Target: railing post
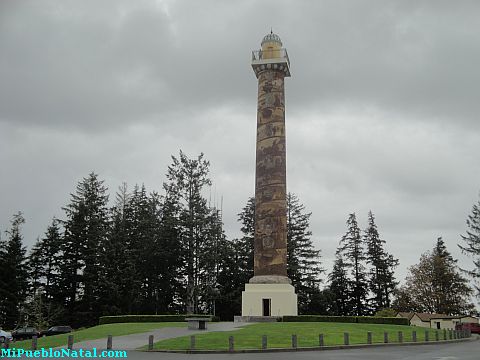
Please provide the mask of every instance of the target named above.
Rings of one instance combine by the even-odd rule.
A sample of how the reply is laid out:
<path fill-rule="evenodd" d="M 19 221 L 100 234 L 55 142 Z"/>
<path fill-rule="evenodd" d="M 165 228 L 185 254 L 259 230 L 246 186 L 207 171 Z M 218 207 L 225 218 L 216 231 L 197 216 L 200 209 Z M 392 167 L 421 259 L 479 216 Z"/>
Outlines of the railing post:
<path fill-rule="evenodd" d="M 443 329 L 443 340 L 447 340 L 447 329 Z"/>
<path fill-rule="evenodd" d="M 267 335 L 262 335 L 262 348 L 263 350 L 267 349 Z"/>
<path fill-rule="evenodd" d="M 112 348 L 113 338 L 112 340 L 112 335 L 108 335 L 107 340 L 107 350 L 111 350 Z"/>
<path fill-rule="evenodd" d="M 429 340 L 429 332 L 427 329 L 425 332 L 425 342 L 428 342 Z"/>
<path fill-rule="evenodd" d="M 297 335 L 295 334 L 293 334 L 291 338 L 292 344 L 292 348 L 297 348 L 298 344 L 297 339 Z"/>
<path fill-rule="evenodd" d="M 344 345 L 349 345 L 349 334 L 350 333 L 346 332 L 344 334 Z"/>
<path fill-rule="evenodd" d="M 73 335 L 69 335 L 68 337 L 67 344 L 67 348 L 71 350 L 72 348 L 73 350 L 74 337 Z"/>
<path fill-rule="evenodd" d="M 195 335 L 191 335 L 190 338 L 190 349 L 193 350 L 194 350 L 196 346 L 196 342 Z"/>
<path fill-rule="evenodd" d="M 229 336 L 229 351 L 232 352 L 234 351 L 234 336 Z"/>
<path fill-rule="evenodd" d="M 416 331 L 412 331 L 412 342 L 417 342 L 417 333 Z"/>
<path fill-rule="evenodd" d="M 437 330 L 435 333 L 435 340 L 438 341 L 439 341 L 439 333 Z"/>
<path fill-rule="evenodd" d="M 319 334 L 319 346 L 322 347 L 324 346 L 324 336 L 323 334 Z"/>
<path fill-rule="evenodd" d="M 403 333 L 404 332 L 400 331 L 398 333 L 398 341 L 399 343 L 403 343 Z"/>
<path fill-rule="evenodd" d="M 388 343 L 389 339 L 388 341 L 388 332 L 384 332 L 384 343 Z"/>
<path fill-rule="evenodd" d="M 372 344 L 372 332 L 367 332 L 367 344 Z"/>
<path fill-rule="evenodd" d="M 149 335 L 148 342 L 148 350 L 153 350 L 154 339 L 154 335 Z"/>

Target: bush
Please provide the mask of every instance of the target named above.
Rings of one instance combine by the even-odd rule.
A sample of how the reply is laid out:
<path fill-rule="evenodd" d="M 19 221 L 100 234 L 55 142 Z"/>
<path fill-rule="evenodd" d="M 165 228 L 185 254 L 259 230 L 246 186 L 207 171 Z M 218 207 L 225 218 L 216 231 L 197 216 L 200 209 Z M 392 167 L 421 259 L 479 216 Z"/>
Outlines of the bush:
<path fill-rule="evenodd" d="M 130 315 L 110 316 L 106 316 L 100 317 L 99 321 L 99 325 L 115 323 L 132 323 L 155 322 L 184 322 L 186 318 L 192 317 L 209 318 L 215 322 L 219 321 L 219 317 L 217 316 L 201 314 L 195 314 L 193 315 Z"/>
<path fill-rule="evenodd" d="M 405 318 L 387 317 L 360 316 L 335 316 L 313 315 L 301 315 L 299 316 L 283 316 L 282 322 L 328 322 L 351 323 L 366 323 L 381 324 L 404 325 L 409 325 L 409 321 Z"/>
<path fill-rule="evenodd" d="M 402 325 L 409 325 L 409 321 L 407 318 L 385 317 L 368 316 L 364 316 L 362 317 L 357 317 L 357 323 L 364 323 L 381 324 Z"/>
<path fill-rule="evenodd" d="M 314 315 L 302 315 L 298 316 L 283 316 L 283 322 L 332 322 L 353 323 L 357 322 L 355 316 L 334 316 Z"/>

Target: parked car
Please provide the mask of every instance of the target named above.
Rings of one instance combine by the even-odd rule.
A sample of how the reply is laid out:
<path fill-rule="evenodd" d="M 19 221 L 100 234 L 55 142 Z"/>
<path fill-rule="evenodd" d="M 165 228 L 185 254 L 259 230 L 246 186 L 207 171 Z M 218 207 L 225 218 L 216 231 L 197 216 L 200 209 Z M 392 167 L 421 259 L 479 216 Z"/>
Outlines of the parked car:
<path fill-rule="evenodd" d="M 41 332 L 40 335 L 41 336 L 49 336 L 61 334 L 69 333 L 73 331 L 73 329 L 69 326 L 55 326 L 51 327 L 47 330 Z"/>
<path fill-rule="evenodd" d="M 472 334 L 473 333 L 480 334 L 480 324 L 474 323 L 460 323 L 462 324 L 457 324 L 455 328 L 457 330 L 470 330 Z"/>
<path fill-rule="evenodd" d="M 32 327 L 23 327 L 17 329 L 12 332 L 12 336 L 15 341 L 17 340 L 30 339 L 34 336 L 38 336 L 40 335 L 36 328 Z"/>
<path fill-rule="evenodd" d="M 12 334 L 9 332 L 5 331 L 1 329 L 0 330 L 0 343 L 5 343 L 7 339 L 11 341 L 13 340 Z"/>

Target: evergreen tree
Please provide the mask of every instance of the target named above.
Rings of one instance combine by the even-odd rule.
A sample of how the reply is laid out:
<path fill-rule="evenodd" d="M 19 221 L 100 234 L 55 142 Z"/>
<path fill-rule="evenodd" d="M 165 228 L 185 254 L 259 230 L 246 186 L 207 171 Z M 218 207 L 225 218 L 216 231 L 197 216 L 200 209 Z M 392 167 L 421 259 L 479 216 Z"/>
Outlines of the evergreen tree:
<path fill-rule="evenodd" d="M 367 247 L 367 253 L 366 260 L 371 266 L 368 280 L 370 289 L 373 295 L 371 302 L 371 306 L 374 312 L 391 307 L 391 298 L 397 284 L 394 277 L 394 269 L 398 264 L 398 260 L 393 258 L 393 256 L 387 253 L 384 248 L 385 241 L 380 238 L 373 213 L 370 211 L 368 214 L 368 226 L 364 234 L 364 241 Z"/>
<path fill-rule="evenodd" d="M 337 254 L 342 256 L 346 267 L 351 268 L 351 300 L 352 314 L 358 316 L 364 315 L 368 312 L 367 305 L 367 297 L 368 291 L 366 277 L 366 270 L 364 264 L 366 257 L 363 242 L 360 234 L 360 230 L 358 226 L 355 213 L 351 213 L 347 221 L 347 225 L 348 229 L 346 234 L 341 239 Z"/>
<path fill-rule="evenodd" d="M 400 290 L 393 306 L 398 309 L 410 306 L 410 311 L 437 313 L 452 315 L 464 314 L 472 311 L 474 307 L 469 298 L 473 290 L 468 286 L 468 282 L 461 274 L 456 264 L 457 262 L 447 250 L 442 238 L 438 238 L 436 245 L 432 251 L 422 254 L 418 264 L 410 267 L 405 284 Z"/>
<path fill-rule="evenodd" d="M 4 301 L 7 295 L 7 275 L 5 271 L 0 271 L 0 326 L 5 323 L 6 309 L 6 305 Z M 7 245 L 6 241 L 2 240 L 2 233 L 0 230 L 0 269 L 6 269 L 6 253 Z"/>
<path fill-rule="evenodd" d="M 6 274 L 2 281 L 2 287 L 1 292 L 2 296 L 0 299 L 3 319 L 3 326 L 6 328 L 13 328 L 22 321 L 21 316 L 21 310 L 27 295 L 28 283 L 28 266 L 26 256 L 26 249 L 22 243 L 23 237 L 21 233 L 21 227 L 25 221 L 21 212 L 14 214 L 11 223 L 11 229 L 7 231 L 8 239 L 5 245 L 5 251 L 3 251 L 2 268 L 1 272 Z"/>
<path fill-rule="evenodd" d="M 189 159 L 181 150 L 179 158 L 172 156 L 173 163 L 168 167 L 167 178 L 168 182 L 163 185 L 169 197 L 181 204 L 180 215 L 181 228 L 180 235 L 182 240 L 183 262 L 184 267 L 183 271 L 186 282 L 185 286 L 186 292 L 184 296 L 187 313 L 193 313 L 198 312 L 201 307 L 199 303 L 200 297 L 200 288 L 199 279 L 202 256 L 209 255 L 200 249 L 205 250 L 205 243 L 207 239 L 207 233 L 208 216 L 210 211 L 207 206 L 207 202 L 201 193 L 205 186 L 211 185 L 211 181 L 208 177 L 209 167 L 209 162 L 204 159 L 203 153 L 199 155 L 196 159 Z"/>
<path fill-rule="evenodd" d="M 62 288 L 64 303 L 68 312 L 70 323 L 77 326 L 96 323 L 101 310 L 99 300 L 100 296 L 99 279 L 101 272 L 100 257 L 106 237 L 109 231 L 108 200 L 107 190 L 102 181 L 98 179 L 98 175 L 92 172 L 77 185 L 76 192 L 71 195 L 71 201 L 64 209 L 67 218 L 63 223 L 65 231 L 62 249 L 63 255 L 62 263 L 60 268 Z"/>
<path fill-rule="evenodd" d="M 222 319 L 229 320 L 233 319 L 233 316 L 241 313 L 241 297 L 245 284 L 253 277 L 254 239 L 255 200 L 252 196 L 248 200 L 246 205 L 238 215 L 238 220 L 241 224 L 241 231 L 243 235 L 240 239 L 235 239 L 231 241 L 225 240 L 220 243 L 220 259 L 218 275 L 219 292 L 220 296 L 219 301 L 217 301 L 217 313 Z"/>
<path fill-rule="evenodd" d="M 309 221 L 311 213 L 305 213 L 305 208 L 296 195 L 288 193 L 287 198 L 287 263 L 288 265 L 287 272 L 298 295 L 298 304 L 300 313 L 307 313 L 312 296 L 319 291 L 319 285 L 321 281 L 320 276 L 323 270 L 320 266 L 320 250 L 316 250 L 313 245 L 311 238 L 312 233 L 309 229 Z"/>
<path fill-rule="evenodd" d="M 471 214 L 468 217 L 466 221 L 468 230 L 467 229 L 466 235 L 461 235 L 464 245 L 458 245 L 462 251 L 464 253 L 474 258 L 473 259 L 474 269 L 466 272 L 475 280 L 478 280 L 475 286 L 477 293 L 477 297 L 480 298 L 480 286 L 478 286 L 478 281 L 480 278 L 480 200 L 475 204 L 473 205 Z"/>
<path fill-rule="evenodd" d="M 245 283 L 247 283 L 253 272 L 253 268 L 248 272 L 245 271 L 245 247 L 241 240 L 235 239 L 232 241 L 223 238 L 219 244 L 219 249 L 220 261 L 218 265 L 218 274 L 217 278 L 218 288 L 218 296 L 216 300 L 215 314 L 219 316 L 223 320 L 232 320 L 234 316 L 241 313 L 241 296 L 244 289 Z"/>
<path fill-rule="evenodd" d="M 159 274 L 158 284 L 159 302 L 158 309 L 162 312 L 181 312 L 182 292 L 180 290 L 182 282 L 181 278 L 182 260 L 181 225 L 180 226 L 179 204 L 175 202 L 175 198 L 167 195 L 162 202 L 160 229 L 161 238 L 158 245 L 161 250 L 159 262 Z"/>
<path fill-rule="evenodd" d="M 59 224 L 57 219 L 53 219 L 51 224 L 48 228 L 43 238 L 38 239 L 32 248 L 29 255 L 28 260 L 30 272 L 30 292 L 32 295 L 40 293 L 46 298 L 42 299 L 47 302 L 53 301 L 56 297 L 58 293 L 58 275 L 60 259 L 60 250 L 62 242 L 62 238 Z"/>
<path fill-rule="evenodd" d="M 352 301 L 351 295 L 352 291 L 351 289 L 352 283 L 348 277 L 348 267 L 341 255 L 337 251 L 336 259 L 334 263 L 333 269 L 328 278 L 329 282 L 328 289 L 332 295 L 333 301 L 331 305 L 331 312 L 333 315 L 342 316 L 351 315 L 352 313 L 351 305 Z"/>
<path fill-rule="evenodd" d="M 318 297 L 320 291 L 319 286 L 321 281 L 320 275 L 323 271 L 319 262 L 320 251 L 315 249 L 311 237 L 312 233 L 309 229 L 309 220 L 312 213 L 306 213 L 304 205 L 302 205 L 296 195 L 289 193 L 287 196 L 287 269 L 288 275 L 296 289 L 299 300 L 299 309 L 301 313 L 308 313 L 312 311 L 310 308 L 314 297 Z M 242 279 L 239 279 L 242 289 L 246 282 L 253 276 L 253 270 L 255 219 L 255 200 L 253 197 L 248 200 L 246 205 L 239 215 L 239 220 L 242 224 L 241 229 L 243 237 L 237 241 L 238 257 L 241 274 Z"/>
<path fill-rule="evenodd" d="M 111 222 L 111 226 L 100 253 L 100 259 L 102 266 L 102 270 L 100 274 L 101 308 L 103 315 L 108 315 L 131 314 L 135 305 L 139 302 L 140 282 L 136 264 L 140 259 L 134 248 L 133 234 L 130 232 L 131 224 L 129 216 L 132 212 L 131 207 L 131 196 L 128 192 L 125 182 L 118 190 L 113 208 L 110 210 Z"/>
<path fill-rule="evenodd" d="M 241 224 L 241 231 L 243 235 L 241 238 L 237 240 L 236 251 L 241 272 L 243 280 L 239 280 L 242 285 L 250 281 L 248 280 L 254 276 L 254 247 L 255 225 L 255 198 L 251 196 L 248 200 L 246 205 L 238 215 L 238 220 Z"/>

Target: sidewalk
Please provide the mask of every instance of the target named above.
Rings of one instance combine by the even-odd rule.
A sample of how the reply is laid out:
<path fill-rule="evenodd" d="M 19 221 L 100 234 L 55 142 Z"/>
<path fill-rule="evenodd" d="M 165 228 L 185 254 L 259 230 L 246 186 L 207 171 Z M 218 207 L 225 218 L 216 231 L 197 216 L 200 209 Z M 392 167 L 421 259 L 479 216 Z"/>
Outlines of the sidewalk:
<path fill-rule="evenodd" d="M 175 328 L 173 327 L 161 328 L 144 333 L 135 334 L 113 337 L 112 345 L 112 349 L 119 350 L 134 350 L 148 344 L 148 339 L 149 335 L 154 335 L 154 343 L 160 340 L 208 332 L 219 331 L 231 331 L 250 324 L 246 323 L 221 322 L 219 323 L 208 323 L 208 330 L 189 330 L 186 328 Z M 73 349 L 89 349 L 96 348 L 100 350 L 106 349 L 107 338 L 101 338 L 101 339 L 82 341 L 83 342 L 74 343 Z M 62 346 L 58 348 L 64 348 L 67 346 Z"/>

